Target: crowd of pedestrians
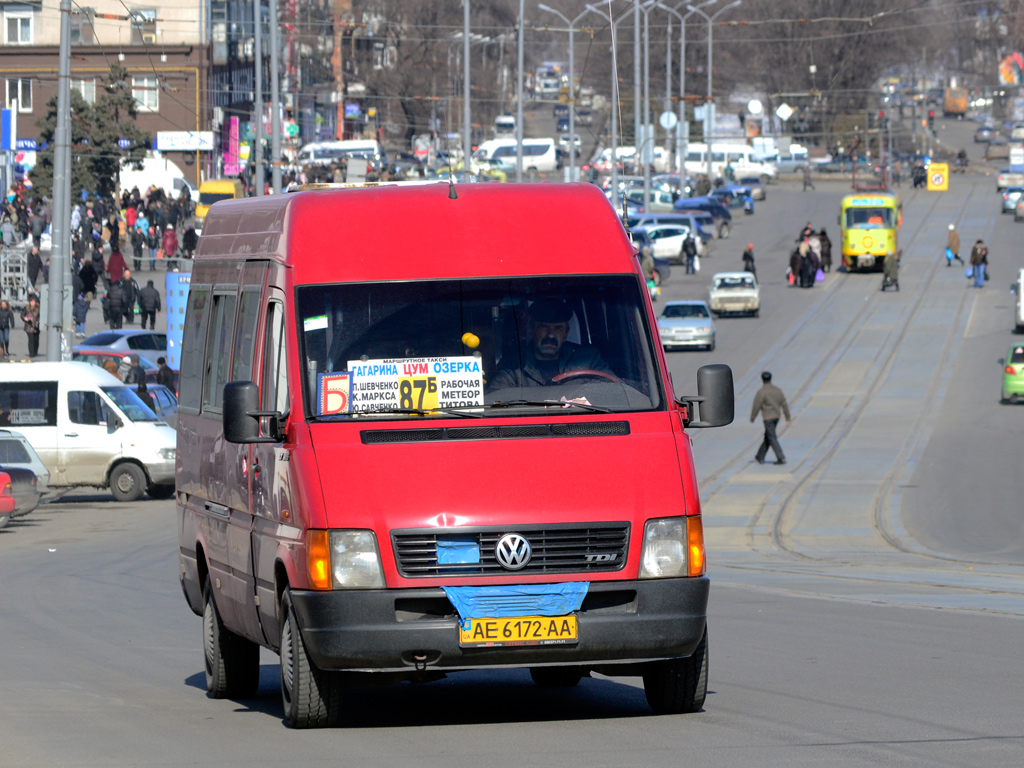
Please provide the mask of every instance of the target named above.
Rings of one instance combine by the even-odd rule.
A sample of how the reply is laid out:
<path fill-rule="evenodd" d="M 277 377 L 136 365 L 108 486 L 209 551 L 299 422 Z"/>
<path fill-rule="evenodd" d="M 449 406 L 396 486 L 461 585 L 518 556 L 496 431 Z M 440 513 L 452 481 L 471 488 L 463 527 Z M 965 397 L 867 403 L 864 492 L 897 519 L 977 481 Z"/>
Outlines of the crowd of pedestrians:
<path fill-rule="evenodd" d="M 105 323 L 114 329 L 133 324 L 139 315 L 143 327 L 155 328 L 155 315 L 162 310 L 160 294 L 151 279 L 142 288 L 135 276 L 146 268 L 155 273 L 162 262 L 169 273 L 180 269 L 184 260 L 192 260 L 199 238 L 191 223 L 195 206 L 186 188 L 175 198 L 154 186 L 142 193 L 137 187 L 124 192 L 119 199 L 90 198 L 74 204 L 70 217 L 73 300 L 72 311 L 76 337 L 84 337 L 86 318 L 98 299 Z M 32 195 L 20 180 L 10 186 L 0 216 L 0 239 L 4 248 L 25 247 L 26 306 L 18 316 L 27 335 L 29 357 L 38 356 L 40 326 L 38 285 L 49 280 L 49 258 L 44 258 L 43 239 L 52 225 L 52 209 L 48 198 Z M 10 332 L 16 329 L 16 315 L 6 300 L 0 304 L 0 355 L 9 356 Z M 131 268 L 125 259 L 130 254 Z"/>
<path fill-rule="evenodd" d="M 816 232 L 809 221 L 801 231 L 796 241 L 796 246 L 790 256 L 790 262 L 788 270 L 788 278 L 790 285 L 808 288 L 825 279 L 825 274 L 831 271 L 832 263 L 832 243 L 824 227 Z"/>

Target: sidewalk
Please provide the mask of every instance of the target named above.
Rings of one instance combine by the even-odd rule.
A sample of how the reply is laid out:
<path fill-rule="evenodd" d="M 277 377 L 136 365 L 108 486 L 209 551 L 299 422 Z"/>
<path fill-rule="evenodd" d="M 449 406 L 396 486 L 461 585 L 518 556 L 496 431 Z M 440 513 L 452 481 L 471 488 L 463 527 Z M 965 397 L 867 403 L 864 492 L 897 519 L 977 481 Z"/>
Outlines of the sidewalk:
<path fill-rule="evenodd" d="M 167 325 L 166 314 L 165 285 L 166 265 L 165 260 L 158 260 L 156 272 L 148 269 L 148 258 L 142 260 L 143 269 L 137 272 L 132 268 L 133 260 L 129 255 L 125 261 L 141 288 L 145 287 L 148 280 L 154 280 L 154 285 L 161 293 L 161 301 L 165 308 L 156 315 L 156 331 L 166 332 Z M 10 335 L 10 362 L 28 362 L 28 341 L 20 315 L 20 310 L 15 309 L 15 323 Z M 98 281 L 97 294 L 92 301 L 85 325 L 86 336 L 109 329 L 109 325 L 104 323 L 100 299 L 105 293 L 102 281 Z M 40 335 L 39 354 L 34 361 L 46 361 L 47 336 L 46 317 L 41 317 L 42 330 Z M 134 324 L 122 323 L 124 329 L 140 328 L 140 317 L 136 315 Z M 191 267 L 191 262 L 179 259 L 179 266 Z M 73 344 L 80 344 L 83 339 L 73 339 Z M 41 275 L 36 289 L 41 286 Z"/>

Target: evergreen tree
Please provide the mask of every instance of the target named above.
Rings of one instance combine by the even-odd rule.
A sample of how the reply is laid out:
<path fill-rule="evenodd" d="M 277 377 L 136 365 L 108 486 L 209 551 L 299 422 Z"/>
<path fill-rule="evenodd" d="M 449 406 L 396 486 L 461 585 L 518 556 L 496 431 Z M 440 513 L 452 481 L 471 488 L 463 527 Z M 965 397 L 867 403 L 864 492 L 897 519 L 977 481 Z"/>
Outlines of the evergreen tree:
<path fill-rule="evenodd" d="M 95 181 L 88 161 L 91 156 L 91 147 L 88 140 L 93 131 L 93 107 L 75 90 L 71 90 L 71 137 L 72 149 L 71 172 L 72 198 L 79 199 L 83 190 L 90 192 L 95 188 Z M 40 131 L 40 138 L 45 144 L 45 149 L 37 150 L 37 161 L 29 176 L 36 194 L 52 197 L 54 153 L 54 144 L 57 110 L 57 94 L 47 101 L 47 112 L 36 121 Z"/>
<path fill-rule="evenodd" d="M 96 184 L 96 193 L 105 196 L 113 196 L 119 180 L 123 160 L 142 161 L 150 145 L 150 136 L 136 125 L 138 111 L 137 104 L 132 92 L 132 82 L 127 70 L 115 61 L 94 106 L 94 128 L 91 136 L 92 150 L 89 165 Z M 126 148 L 121 147 L 121 139 L 125 140 Z M 134 165 L 141 169 L 141 161 Z"/>

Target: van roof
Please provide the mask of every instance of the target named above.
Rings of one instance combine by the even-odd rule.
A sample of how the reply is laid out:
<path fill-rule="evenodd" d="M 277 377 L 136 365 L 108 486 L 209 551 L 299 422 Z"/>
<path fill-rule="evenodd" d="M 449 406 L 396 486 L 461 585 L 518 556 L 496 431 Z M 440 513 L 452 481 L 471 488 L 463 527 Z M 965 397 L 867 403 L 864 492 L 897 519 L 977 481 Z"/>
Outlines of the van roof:
<path fill-rule="evenodd" d="M 548 274 L 622 273 L 635 270 L 634 250 L 618 218 L 600 189 L 591 184 L 456 184 L 458 199 L 450 200 L 447 182 L 417 185 L 379 185 L 363 188 L 327 189 L 220 202 L 209 211 L 195 257 L 197 264 L 214 259 L 242 260 L 263 257 L 291 266 L 293 284 Z"/>
<path fill-rule="evenodd" d="M 65 361 L 63 362 L 39 362 L 24 364 L 12 364 L 0 366 L 0 381 L 10 382 L 73 379 L 77 382 L 84 382 L 98 386 L 120 385 L 122 381 L 98 366 L 83 362 Z"/>

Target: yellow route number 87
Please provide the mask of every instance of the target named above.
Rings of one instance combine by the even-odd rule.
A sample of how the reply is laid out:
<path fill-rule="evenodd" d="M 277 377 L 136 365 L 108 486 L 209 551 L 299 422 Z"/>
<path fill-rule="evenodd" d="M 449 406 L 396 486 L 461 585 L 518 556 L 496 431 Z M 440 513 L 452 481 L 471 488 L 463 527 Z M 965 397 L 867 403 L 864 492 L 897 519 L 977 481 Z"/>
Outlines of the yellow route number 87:
<path fill-rule="evenodd" d="M 408 409 L 433 410 L 438 408 L 438 385 L 436 376 L 428 376 L 426 377 L 399 377 L 399 383 L 400 409 Z"/>

